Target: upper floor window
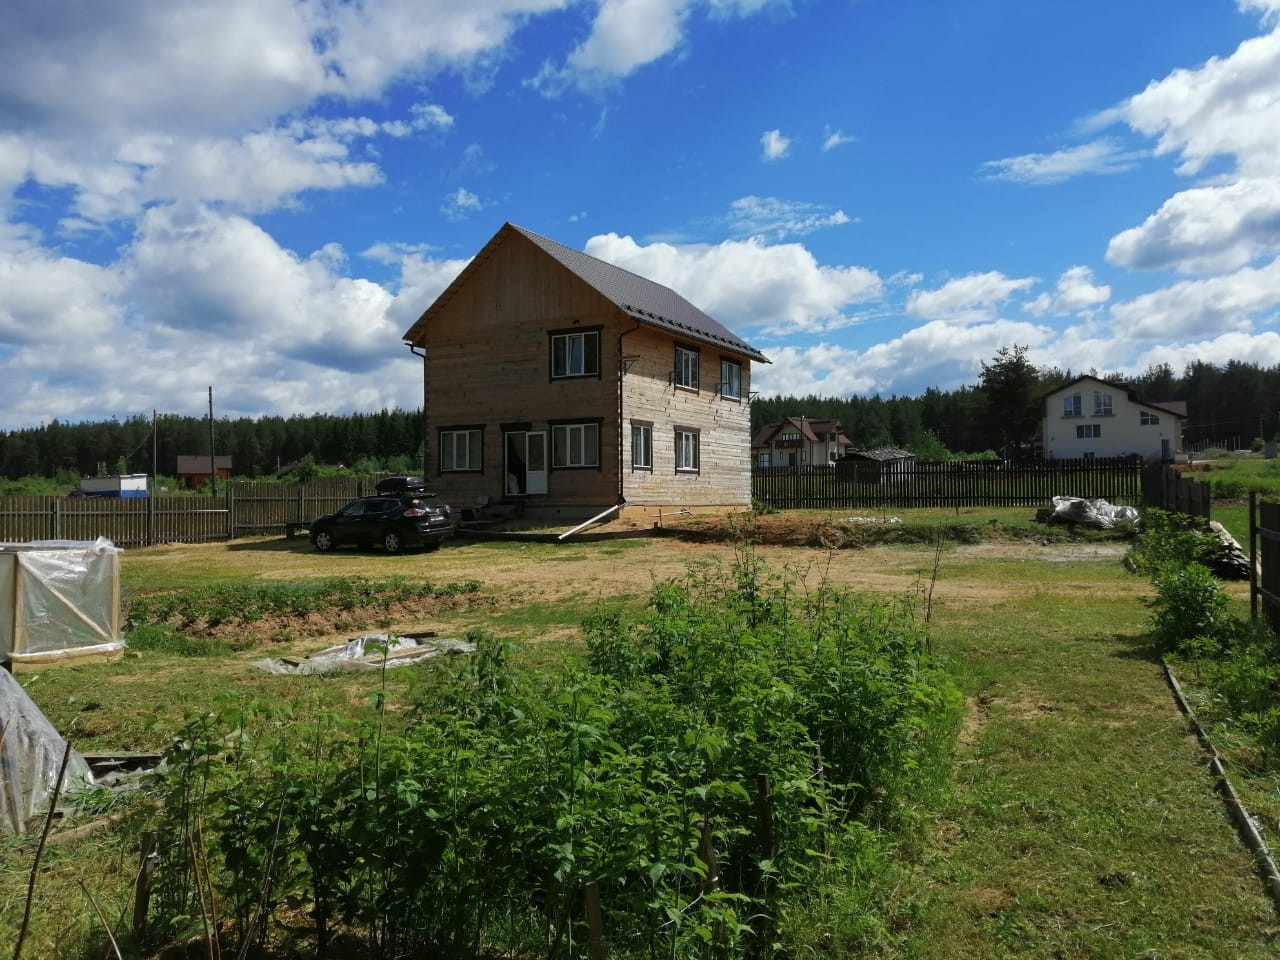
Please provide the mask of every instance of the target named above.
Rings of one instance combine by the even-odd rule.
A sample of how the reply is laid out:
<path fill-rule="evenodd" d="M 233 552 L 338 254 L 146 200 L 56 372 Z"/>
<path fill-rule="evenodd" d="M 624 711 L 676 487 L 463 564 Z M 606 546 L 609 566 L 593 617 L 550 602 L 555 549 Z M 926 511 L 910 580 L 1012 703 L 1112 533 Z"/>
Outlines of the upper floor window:
<path fill-rule="evenodd" d="M 1094 391 L 1094 416 L 1109 416 L 1113 415 L 1112 399 L 1112 394 L 1100 391 Z"/>
<path fill-rule="evenodd" d="M 560 378 L 598 376 L 600 372 L 599 330 L 583 330 L 570 332 L 555 332 L 550 335 L 551 347 L 551 378 Z"/>
<path fill-rule="evenodd" d="M 1064 417 L 1078 417 L 1082 416 L 1082 397 L 1079 393 L 1071 395 L 1065 396 L 1063 414 Z"/>
<path fill-rule="evenodd" d="M 1158 415 L 1145 410 L 1140 411 L 1140 425 L 1158 425 L 1160 421 Z"/>
<path fill-rule="evenodd" d="M 720 359 L 720 394 L 723 398 L 740 400 L 742 396 L 742 364 L 736 361 L 727 359 Z"/>
<path fill-rule="evenodd" d="M 466 428 L 442 429 L 439 434 L 440 470 L 444 472 L 476 472 L 482 470 L 482 430 L 476 426 Z"/>
<path fill-rule="evenodd" d="M 675 386 L 695 391 L 699 389 L 699 354 L 697 350 L 677 345 L 675 349 Z"/>

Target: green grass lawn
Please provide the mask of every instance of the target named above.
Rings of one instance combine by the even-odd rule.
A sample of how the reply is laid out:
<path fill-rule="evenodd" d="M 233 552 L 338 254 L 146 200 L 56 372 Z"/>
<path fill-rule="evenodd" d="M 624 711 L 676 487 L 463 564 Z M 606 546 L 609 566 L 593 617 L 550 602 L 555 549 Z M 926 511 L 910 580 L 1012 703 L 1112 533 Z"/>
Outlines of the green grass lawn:
<path fill-rule="evenodd" d="M 1214 791 L 1201 750 L 1176 707 L 1145 637 L 1147 582 L 1120 567 L 1123 545 L 1092 537 L 1074 541 L 1016 538 L 943 547 L 932 586 L 935 550 L 922 544 L 849 550 L 759 548 L 764 561 L 875 590 L 933 590 L 931 637 L 965 694 L 969 710 L 956 752 L 953 788 L 943 810 L 921 810 L 919 829 L 899 852 L 899 879 L 890 897 L 878 904 L 886 924 L 874 954 L 891 960 L 962 958 L 1274 958 L 1280 922 Z M 323 557 L 285 540 L 126 552 L 124 588 L 141 593 L 204 584 L 397 575 L 443 583 L 475 576 L 493 606 L 433 613 L 432 625 L 458 634 L 477 627 L 518 639 L 517 656 L 533 670 L 581 652 L 577 623 L 603 606 L 641 603 L 652 582 L 688 565 L 732 556 L 731 547 L 662 541 L 571 545 L 468 544 L 399 559 L 355 552 Z M 288 705 L 294 717 L 366 709 L 383 681 L 376 673 L 304 678 L 272 676 L 249 666 L 253 658 L 314 649 L 319 637 L 198 659 L 131 650 L 118 663 L 55 669 L 21 679 L 55 726 L 86 748 L 157 749 L 169 741 L 186 715 L 249 699 Z M 86 888 L 110 917 L 125 916 L 137 861 L 136 840 L 125 823 L 49 848 L 34 901 L 35 929 L 24 957 L 81 958 L 84 932 L 99 925 L 87 901 Z M 12 943 L 22 913 L 34 843 L 0 838 L 0 943 Z M 390 704 L 409 702 L 414 684 L 430 681 L 430 670 L 411 668 L 386 673 Z M 1031 512 L 975 511 L 962 518 L 978 527 L 1022 524 Z M 866 956 L 842 947 L 834 925 L 830 957 Z M 1280 795 L 1274 775 L 1250 787 Z M 830 915 L 815 909 L 814 924 Z"/>
<path fill-rule="evenodd" d="M 970 722 L 959 751 L 955 801 L 938 826 L 937 842 L 920 858 L 914 878 L 919 911 L 904 957 L 1261 957 L 1274 955 L 1275 913 L 1211 786 L 1200 748 L 1173 704 L 1158 661 L 1143 641 L 1142 583 L 1126 577 L 1109 561 L 1042 566 L 1034 584 L 987 609 L 980 619 L 959 605 L 943 603 L 936 621 L 938 647 L 953 656 L 971 705 Z"/>

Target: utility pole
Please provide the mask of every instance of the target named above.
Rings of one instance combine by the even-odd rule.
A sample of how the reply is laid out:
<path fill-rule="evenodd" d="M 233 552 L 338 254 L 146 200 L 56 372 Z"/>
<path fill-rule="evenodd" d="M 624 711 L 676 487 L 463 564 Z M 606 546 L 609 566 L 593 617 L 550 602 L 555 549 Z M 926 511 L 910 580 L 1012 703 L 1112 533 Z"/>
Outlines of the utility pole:
<path fill-rule="evenodd" d="M 213 399 L 212 386 L 208 386 L 209 426 L 210 466 L 211 490 L 212 496 L 216 498 L 217 494 L 217 477 L 214 440 Z"/>
<path fill-rule="evenodd" d="M 158 490 L 158 450 L 157 427 L 157 414 L 155 408 L 153 408 L 152 438 L 153 442 L 152 476 L 153 478 L 151 495 L 154 496 Z"/>

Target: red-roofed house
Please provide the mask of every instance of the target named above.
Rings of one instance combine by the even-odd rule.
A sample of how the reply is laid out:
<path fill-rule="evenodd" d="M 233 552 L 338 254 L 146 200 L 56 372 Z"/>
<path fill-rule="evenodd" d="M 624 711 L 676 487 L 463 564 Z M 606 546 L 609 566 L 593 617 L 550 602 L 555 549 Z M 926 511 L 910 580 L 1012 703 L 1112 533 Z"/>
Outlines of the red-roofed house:
<path fill-rule="evenodd" d="M 757 433 L 751 447 L 754 464 L 761 467 L 812 465 L 828 465 L 842 456 L 850 442 L 838 420 L 812 420 L 805 417 L 788 417 L 780 421 L 764 426 Z"/>

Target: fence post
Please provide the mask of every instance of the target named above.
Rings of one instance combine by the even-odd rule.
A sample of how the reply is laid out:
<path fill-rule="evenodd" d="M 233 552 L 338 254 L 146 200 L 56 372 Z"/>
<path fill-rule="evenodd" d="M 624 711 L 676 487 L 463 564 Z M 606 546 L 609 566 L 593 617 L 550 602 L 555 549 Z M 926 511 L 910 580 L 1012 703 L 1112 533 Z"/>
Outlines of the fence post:
<path fill-rule="evenodd" d="M 227 481 L 225 493 L 227 514 L 227 529 L 228 539 L 235 539 L 236 531 L 234 484 L 230 481 Z"/>
<path fill-rule="evenodd" d="M 61 499 L 55 499 L 52 503 L 51 528 L 51 534 L 50 539 L 56 540 L 61 539 L 62 519 L 62 503 Z"/>
<path fill-rule="evenodd" d="M 155 503 L 154 490 L 147 497 L 145 540 L 145 545 L 149 546 L 154 543 L 155 523 Z"/>
<path fill-rule="evenodd" d="M 1249 568 L 1250 578 L 1250 621 L 1256 621 L 1258 617 L 1258 583 L 1257 540 L 1258 534 L 1257 511 L 1257 495 L 1255 490 L 1250 490 L 1248 507 L 1249 511 L 1249 525 L 1248 530 L 1250 563 Z"/>

